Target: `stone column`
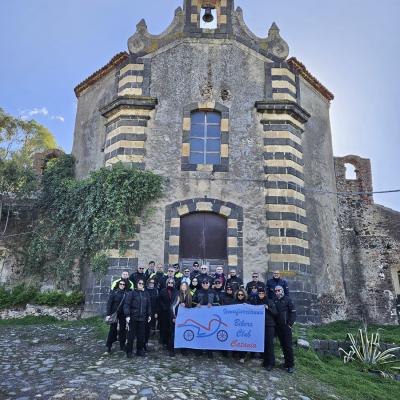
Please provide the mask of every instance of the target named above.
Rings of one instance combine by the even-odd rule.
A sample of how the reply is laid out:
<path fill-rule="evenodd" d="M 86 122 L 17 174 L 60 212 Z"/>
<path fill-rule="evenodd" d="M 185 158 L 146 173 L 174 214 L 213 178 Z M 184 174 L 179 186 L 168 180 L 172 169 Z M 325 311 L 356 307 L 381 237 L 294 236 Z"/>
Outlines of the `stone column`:
<path fill-rule="evenodd" d="M 270 68 L 269 74 L 272 80 L 268 81 L 270 98 L 256 103 L 257 110 L 260 114 L 264 132 L 264 154 L 266 221 L 269 259 L 268 266 L 269 272 L 279 269 L 288 280 L 291 294 L 297 306 L 298 320 L 304 322 L 316 322 L 319 314 L 314 305 L 316 301 L 316 290 L 310 262 L 310 257 L 307 220 L 304 191 L 304 168 L 302 142 L 302 135 L 304 131 L 304 126 L 310 115 L 297 104 L 297 88 L 296 77 L 289 69 L 281 67 Z"/>
<path fill-rule="evenodd" d="M 146 60 L 138 59 L 136 61 L 131 59 L 122 67 L 117 75 L 118 81 L 118 96 L 109 104 L 100 110 L 105 119 L 106 131 L 106 139 L 104 147 L 105 159 L 105 166 L 110 167 L 119 162 L 140 169 L 145 169 L 145 164 L 147 129 L 147 125 L 153 113 L 158 99 L 149 96 L 150 66 Z M 104 313 L 106 303 L 112 282 L 119 277 L 123 271 L 134 272 L 138 265 L 138 254 L 140 238 L 140 221 L 135 225 L 136 237 L 127 242 L 128 247 L 125 255 L 120 255 L 117 249 L 109 251 L 110 265 L 106 276 L 98 283 L 93 279 L 88 281 L 89 285 L 86 291 L 87 295 L 85 309 L 85 315 Z"/>

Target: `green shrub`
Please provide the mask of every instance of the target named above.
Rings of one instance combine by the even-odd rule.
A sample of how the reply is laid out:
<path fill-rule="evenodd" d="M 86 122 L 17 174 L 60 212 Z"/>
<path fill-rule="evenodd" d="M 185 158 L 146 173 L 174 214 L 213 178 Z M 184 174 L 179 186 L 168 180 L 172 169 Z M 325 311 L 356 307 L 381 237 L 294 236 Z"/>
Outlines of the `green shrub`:
<path fill-rule="evenodd" d="M 4 309 L 14 307 L 22 307 L 29 303 L 32 303 L 40 305 L 53 306 L 65 306 L 69 307 L 82 305 L 84 302 L 84 293 L 76 291 L 69 293 L 55 291 L 41 292 L 35 287 L 21 285 L 17 285 L 11 289 L 7 289 L 3 286 L 0 286 L 0 309 Z"/>

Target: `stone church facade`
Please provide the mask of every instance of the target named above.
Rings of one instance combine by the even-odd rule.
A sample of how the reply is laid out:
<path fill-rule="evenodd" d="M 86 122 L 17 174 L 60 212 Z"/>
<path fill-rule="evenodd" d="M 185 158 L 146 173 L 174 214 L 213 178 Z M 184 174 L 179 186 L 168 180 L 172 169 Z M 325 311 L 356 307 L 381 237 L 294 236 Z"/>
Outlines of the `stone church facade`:
<path fill-rule="evenodd" d="M 355 157 L 333 158 L 329 110 L 333 95 L 295 58 L 288 58 L 289 49 L 274 22 L 265 38 L 258 38 L 247 28 L 240 8 L 235 9 L 233 0 L 184 0 L 183 8 L 178 8 L 170 26 L 160 35 L 150 35 L 143 19 L 137 26 L 137 31 L 128 41 L 128 51 L 119 53 L 105 66 L 75 88 L 78 101 L 73 150 L 78 177 L 85 177 L 91 170 L 121 162 L 154 172 L 167 178 L 163 197 L 154 204 L 154 213 L 138 224 L 138 233 L 124 257 L 111 253 L 109 273 L 98 285 L 88 272 L 85 280 L 87 314 L 103 312 L 111 280 L 127 269 L 131 271 L 151 260 L 168 264 L 190 265 L 195 260 L 208 263 L 211 268 L 221 264 L 226 270 L 234 267 L 247 281 L 255 270 L 265 279 L 272 270 L 280 269 L 289 281 L 292 295 L 296 302 L 300 322 L 315 322 L 361 317 L 378 322 L 396 322 L 396 294 L 400 294 L 399 285 L 399 213 L 374 205 L 372 195 L 337 196 L 336 192 L 372 192 L 371 174 L 368 161 Z M 356 165 L 358 178 L 351 181 L 345 178 L 345 163 Z M 214 20 L 205 24 L 202 18 L 211 9 Z"/>

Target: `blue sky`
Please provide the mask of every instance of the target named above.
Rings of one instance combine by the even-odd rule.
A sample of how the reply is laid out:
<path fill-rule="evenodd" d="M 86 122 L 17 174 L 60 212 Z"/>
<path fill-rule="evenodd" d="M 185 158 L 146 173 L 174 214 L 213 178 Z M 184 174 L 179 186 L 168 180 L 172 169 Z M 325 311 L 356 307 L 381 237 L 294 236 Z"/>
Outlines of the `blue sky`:
<path fill-rule="evenodd" d="M 400 109 L 400 25 L 398 21 L 400 14 L 400 0 L 338 0 L 330 1 L 304 0 L 300 1 L 236 0 L 235 5 L 243 8 L 245 21 L 253 32 L 260 36 L 265 36 L 273 20 L 280 26 L 282 36 L 289 44 L 291 56 L 297 57 L 335 96 L 331 109 L 331 120 L 335 155 L 357 154 L 372 160 L 374 190 L 400 189 L 399 168 L 400 135 L 397 119 Z M 104 65 L 117 53 L 127 49 L 126 41 L 135 30 L 136 23 L 144 17 L 151 33 L 160 33 L 171 22 L 175 8 L 183 4 L 183 0 L 0 0 L 0 106 L 12 114 L 33 117 L 46 126 L 55 134 L 58 143 L 67 152 L 71 151 L 76 108 L 76 101 L 73 88 L 88 76 Z M 376 202 L 400 211 L 400 193 L 374 196 Z"/>

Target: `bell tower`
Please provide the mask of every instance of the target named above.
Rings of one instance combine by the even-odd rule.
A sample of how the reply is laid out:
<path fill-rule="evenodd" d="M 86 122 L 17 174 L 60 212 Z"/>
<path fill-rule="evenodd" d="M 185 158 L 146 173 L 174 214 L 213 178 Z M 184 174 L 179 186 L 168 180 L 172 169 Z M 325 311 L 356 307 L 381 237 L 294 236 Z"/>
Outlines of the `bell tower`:
<path fill-rule="evenodd" d="M 232 15 L 234 8 L 234 0 L 185 0 L 184 6 L 185 18 L 185 31 L 195 33 L 201 33 L 209 31 L 213 31 L 216 33 L 227 34 L 232 32 Z"/>

